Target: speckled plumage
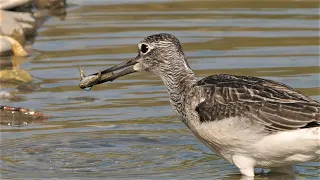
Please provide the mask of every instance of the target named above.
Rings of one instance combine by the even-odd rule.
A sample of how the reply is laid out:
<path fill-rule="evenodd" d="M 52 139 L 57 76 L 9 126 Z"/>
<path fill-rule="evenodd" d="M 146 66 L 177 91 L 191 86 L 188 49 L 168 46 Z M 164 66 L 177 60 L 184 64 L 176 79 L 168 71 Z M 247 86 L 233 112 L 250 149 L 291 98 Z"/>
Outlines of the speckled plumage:
<path fill-rule="evenodd" d="M 280 83 L 255 77 L 241 76 L 237 76 L 225 74 L 221 74 L 219 75 L 209 76 L 197 82 L 197 86 L 201 86 L 204 87 L 206 93 L 204 97 L 206 100 L 202 102 L 197 106 L 196 110 L 199 114 L 201 122 L 220 120 L 230 117 L 245 117 L 258 122 L 265 126 L 266 130 L 275 132 L 285 130 L 291 130 L 315 126 L 320 117 L 319 114 L 319 103 L 307 97 L 293 88 Z"/>

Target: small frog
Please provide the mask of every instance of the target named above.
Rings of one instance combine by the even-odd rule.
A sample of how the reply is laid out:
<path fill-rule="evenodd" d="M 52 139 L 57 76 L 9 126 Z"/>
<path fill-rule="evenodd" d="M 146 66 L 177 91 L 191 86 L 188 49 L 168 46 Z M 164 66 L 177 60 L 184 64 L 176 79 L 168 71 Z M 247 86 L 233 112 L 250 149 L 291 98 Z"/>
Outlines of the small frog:
<path fill-rule="evenodd" d="M 79 86 L 81 89 L 90 90 L 92 87 L 93 86 L 98 83 L 101 78 L 102 74 L 101 76 L 101 71 L 96 75 L 85 76 L 83 71 L 83 67 L 80 67 L 78 68 L 80 72 L 80 81 Z"/>

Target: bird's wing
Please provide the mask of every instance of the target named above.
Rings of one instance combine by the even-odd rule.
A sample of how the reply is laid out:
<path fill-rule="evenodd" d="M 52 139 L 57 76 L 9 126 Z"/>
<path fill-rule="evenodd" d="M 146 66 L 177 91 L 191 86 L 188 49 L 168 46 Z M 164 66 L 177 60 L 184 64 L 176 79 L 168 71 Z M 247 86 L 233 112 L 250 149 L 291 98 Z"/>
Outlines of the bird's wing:
<path fill-rule="evenodd" d="M 205 100 L 196 107 L 201 122 L 216 121 L 229 117 L 247 117 L 255 122 L 261 123 L 268 131 L 273 132 L 311 127 L 316 126 L 320 126 L 320 103 L 311 99 L 294 89 L 283 84 L 269 80 L 254 77 L 229 75 L 225 74 L 219 74 L 221 75 L 209 76 L 197 82 L 197 86 L 201 87 L 203 94 L 201 95 Z"/>

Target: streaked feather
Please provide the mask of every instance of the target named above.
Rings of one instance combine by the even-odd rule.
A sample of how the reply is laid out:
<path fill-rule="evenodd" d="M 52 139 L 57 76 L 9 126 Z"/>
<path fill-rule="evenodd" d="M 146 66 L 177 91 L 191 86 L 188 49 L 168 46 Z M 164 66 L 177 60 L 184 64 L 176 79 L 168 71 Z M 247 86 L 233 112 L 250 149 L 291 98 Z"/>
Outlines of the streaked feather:
<path fill-rule="evenodd" d="M 197 86 L 202 87 L 203 93 L 205 100 L 198 105 L 196 109 L 200 117 L 200 121 L 203 122 L 221 120 L 230 117 L 246 117 L 264 125 L 268 131 L 273 132 L 311 127 L 312 126 L 320 126 L 320 103 L 309 98 L 298 91 L 290 87 L 280 83 L 256 77 L 238 76 L 223 74 L 210 76 L 197 82 Z"/>

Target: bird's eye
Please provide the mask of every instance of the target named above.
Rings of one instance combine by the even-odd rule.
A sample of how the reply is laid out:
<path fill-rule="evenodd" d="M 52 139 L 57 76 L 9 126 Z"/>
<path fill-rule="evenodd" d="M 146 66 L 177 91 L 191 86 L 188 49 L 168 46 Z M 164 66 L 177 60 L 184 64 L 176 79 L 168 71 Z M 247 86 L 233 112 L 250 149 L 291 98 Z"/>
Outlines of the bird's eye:
<path fill-rule="evenodd" d="M 141 47 L 140 51 L 145 54 L 146 53 L 147 53 L 149 49 L 148 45 L 144 44 L 142 44 Z"/>

